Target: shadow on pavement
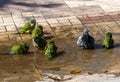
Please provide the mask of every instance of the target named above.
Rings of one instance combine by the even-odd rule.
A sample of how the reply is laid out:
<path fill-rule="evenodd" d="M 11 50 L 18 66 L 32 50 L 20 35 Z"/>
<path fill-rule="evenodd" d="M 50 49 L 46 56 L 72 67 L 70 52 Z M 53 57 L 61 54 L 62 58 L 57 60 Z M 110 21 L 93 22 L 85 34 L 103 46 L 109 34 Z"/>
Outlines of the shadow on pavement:
<path fill-rule="evenodd" d="M 0 0 L 0 7 L 3 7 L 8 4 L 12 2 L 12 0 Z"/>
<path fill-rule="evenodd" d="M 51 8 L 62 6 L 64 4 L 58 3 L 51 3 L 51 2 L 43 4 L 30 3 L 18 2 L 12 2 L 12 4 L 21 6 L 32 7 L 38 7 Z"/>

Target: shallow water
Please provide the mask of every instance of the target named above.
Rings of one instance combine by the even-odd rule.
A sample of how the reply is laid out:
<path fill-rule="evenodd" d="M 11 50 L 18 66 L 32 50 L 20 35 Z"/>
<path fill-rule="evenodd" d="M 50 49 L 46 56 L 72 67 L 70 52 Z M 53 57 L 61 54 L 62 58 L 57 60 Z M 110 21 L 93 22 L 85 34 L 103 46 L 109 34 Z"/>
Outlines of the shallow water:
<path fill-rule="evenodd" d="M 56 40 L 56 43 L 59 48 L 58 53 L 61 52 L 63 53 L 61 54 L 59 54 L 59 56 L 50 61 L 47 60 L 44 55 L 37 53 L 37 55 L 36 55 L 38 59 L 36 60 L 37 66 L 38 64 L 40 68 L 46 70 L 51 70 L 57 72 L 71 73 L 69 72 L 75 69 L 80 69 L 83 73 L 88 72 L 97 73 L 101 73 L 106 71 L 110 69 L 110 67 L 115 65 L 116 64 L 120 63 L 119 60 L 120 55 L 119 54 L 119 48 L 120 47 L 116 48 L 106 51 L 100 46 L 98 45 L 96 45 L 96 49 L 94 50 L 83 50 L 76 46 L 76 41 L 73 40 L 75 39 L 60 39 Z M 99 44 L 101 43 L 97 43 L 95 44 Z"/>
<path fill-rule="evenodd" d="M 84 73 L 88 72 L 93 73 L 101 73 L 112 70 L 119 70 L 120 66 L 120 62 L 119 60 L 120 54 L 119 56 L 120 48 L 119 46 L 115 46 L 115 48 L 108 50 L 107 51 L 102 48 L 100 44 L 102 43 L 100 41 L 96 41 L 96 46 L 94 50 L 84 50 L 79 48 L 76 44 L 76 42 L 77 38 L 71 37 L 67 38 L 61 38 L 55 39 L 54 37 L 55 42 L 58 47 L 58 52 L 59 56 L 54 58 L 51 60 L 49 60 L 45 57 L 44 52 L 45 51 L 38 50 L 33 47 L 32 44 L 31 40 L 27 40 L 30 45 L 30 49 L 29 51 L 30 53 L 26 55 L 9 55 L 5 52 L 9 52 L 10 49 L 12 44 L 16 44 L 11 42 L 3 44 L 3 42 L 0 46 L 1 57 L 0 58 L 0 81 L 2 81 L 7 78 L 12 79 L 13 77 L 14 81 L 15 82 L 15 76 L 16 77 L 20 77 L 22 78 L 17 78 L 16 80 L 20 80 L 20 82 L 21 82 L 23 78 L 23 82 L 27 81 L 32 82 L 36 80 L 35 71 L 33 67 L 34 64 L 43 72 L 57 73 L 62 74 L 70 74 L 71 71 L 77 69 L 81 70 L 83 74 Z M 29 79 L 30 78 L 32 79 Z"/>

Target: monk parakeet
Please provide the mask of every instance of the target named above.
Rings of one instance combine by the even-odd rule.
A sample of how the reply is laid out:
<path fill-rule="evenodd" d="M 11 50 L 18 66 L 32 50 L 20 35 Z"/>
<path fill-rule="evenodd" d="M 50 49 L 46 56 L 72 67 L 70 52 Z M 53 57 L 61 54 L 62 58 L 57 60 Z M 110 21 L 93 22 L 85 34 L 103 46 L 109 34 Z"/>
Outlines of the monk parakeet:
<path fill-rule="evenodd" d="M 36 25 L 36 20 L 35 19 L 31 19 L 30 22 L 32 31 L 35 27 Z"/>
<path fill-rule="evenodd" d="M 13 45 L 13 48 L 12 46 L 11 50 L 9 54 L 27 54 L 29 49 L 29 45 L 25 43 L 21 44 L 17 44 Z"/>
<path fill-rule="evenodd" d="M 32 36 L 33 38 L 42 37 L 43 35 L 43 27 L 41 25 L 37 25 L 36 27 L 32 32 Z"/>
<path fill-rule="evenodd" d="M 114 40 L 112 39 L 112 35 L 109 31 L 107 34 L 106 32 L 106 37 L 103 39 L 102 44 L 104 48 L 105 46 L 105 49 L 109 49 L 113 47 L 114 45 Z"/>
<path fill-rule="evenodd" d="M 35 27 L 36 24 L 36 20 L 34 19 L 30 19 L 32 20 L 28 21 L 25 23 L 20 31 L 20 33 L 24 33 L 22 34 L 26 33 L 24 34 L 30 34 Z"/>
<path fill-rule="evenodd" d="M 22 34 L 26 33 L 30 33 L 31 31 L 31 26 L 30 22 L 26 22 L 23 26 L 21 30 L 20 29 L 20 33 L 24 33 Z"/>
<path fill-rule="evenodd" d="M 49 40 L 45 48 L 45 54 L 49 60 L 56 56 L 57 54 L 57 48 L 53 40 Z"/>
<path fill-rule="evenodd" d="M 43 36 L 43 27 L 41 25 L 37 24 L 35 28 L 32 32 L 33 44 L 33 45 L 39 49 L 44 49 L 47 43 Z"/>
<path fill-rule="evenodd" d="M 47 43 L 45 39 L 42 37 L 35 37 L 37 38 L 33 38 L 33 44 L 35 48 L 36 46 L 36 48 L 44 50 L 45 47 Z"/>

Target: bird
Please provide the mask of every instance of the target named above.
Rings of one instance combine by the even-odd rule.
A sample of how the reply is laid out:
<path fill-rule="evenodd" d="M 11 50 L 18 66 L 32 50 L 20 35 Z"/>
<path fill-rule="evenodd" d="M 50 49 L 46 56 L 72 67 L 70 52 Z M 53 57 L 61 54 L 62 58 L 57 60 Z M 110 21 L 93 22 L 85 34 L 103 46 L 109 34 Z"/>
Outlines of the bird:
<path fill-rule="evenodd" d="M 57 56 L 57 46 L 56 46 L 54 41 L 53 40 L 49 40 L 47 43 L 46 47 L 45 48 L 45 53 L 46 57 L 50 60 L 54 57 Z"/>
<path fill-rule="evenodd" d="M 114 47 L 114 40 L 112 38 L 112 33 L 111 32 L 107 32 L 106 35 L 107 36 L 103 39 L 102 44 L 102 46 L 106 49 L 110 49 Z"/>

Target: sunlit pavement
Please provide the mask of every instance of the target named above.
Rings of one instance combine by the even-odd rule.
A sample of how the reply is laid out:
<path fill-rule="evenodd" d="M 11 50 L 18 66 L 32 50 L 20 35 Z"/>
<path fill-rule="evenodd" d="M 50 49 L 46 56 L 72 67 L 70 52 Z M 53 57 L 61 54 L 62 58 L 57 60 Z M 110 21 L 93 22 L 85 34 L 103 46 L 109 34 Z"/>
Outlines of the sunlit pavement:
<path fill-rule="evenodd" d="M 96 35 L 102 35 L 100 36 L 104 37 L 104 34 L 109 31 L 113 33 L 113 38 L 118 40 L 119 42 L 120 24 L 120 4 L 119 0 L 75 0 L 0 0 L 0 41 L 4 42 L 5 41 L 11 41 L 14 39 L 10 37 L 16 37 L 15 39 L 19 41 L 25 38 L 21 38 L 21 35 L 14 35 L 10 32 L 17 32 L 23 25 L 27 20 L 34 18 L 36 19 L 37 23 L 41 24 L 44 28 L 44 31 L 48 31 L 50 32 L 59 38 L 60 37 L 58 31 L 60 29 L 62 30 L 63 34 L 68 33 L 73 33 L 73 36 L 77 38 L 82 32 L 82 31 L 84 28 L 88 28 L 89 29 L 91 34 L 99 39 L 101 39 L 102 38 Z M 118 67 L 112 67 L 113 69 L 117 68 L 117 70 L 120 66 L 118 64 Z"/>
<path fill-rule="evenodd" d="M 38 23 L 46 27 L 52 27 L 70 25 L 81 25 L 90 24 L 107 23 L 104 25 L 109 25 L 108 22 L 110 22 L 114 23 L 114 25 L 109 27 L 113 27 L 115 25 L 120 25 L 120 13 L 119 15 L 120 8 L 120 4 L 118 0 L 113 0 L 115 1 L 109 0 L 18 0 L 1 0 L 0 3 L 0 32 L 13 31 L 17 30 L 18 29 L 23 25 L 25 21 L 31 19 L 31 18 L 35 18 L 36 19 Z"/>

